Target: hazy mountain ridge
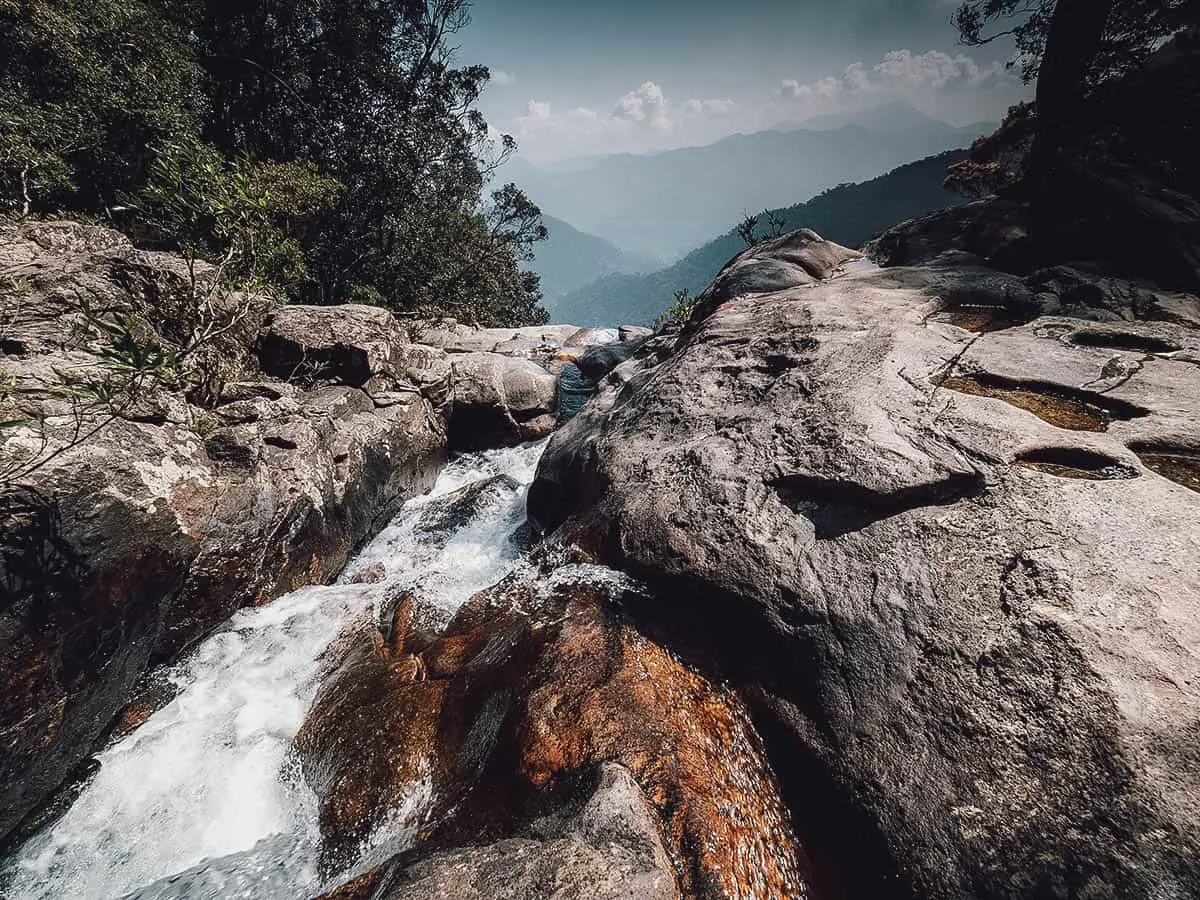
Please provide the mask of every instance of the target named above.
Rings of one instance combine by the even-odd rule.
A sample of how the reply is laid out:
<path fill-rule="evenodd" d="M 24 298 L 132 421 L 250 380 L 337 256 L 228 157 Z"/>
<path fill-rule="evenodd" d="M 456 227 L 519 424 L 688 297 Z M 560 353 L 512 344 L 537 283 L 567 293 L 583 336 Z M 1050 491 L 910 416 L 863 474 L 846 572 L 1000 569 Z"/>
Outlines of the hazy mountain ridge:
<path fill-rule="evenodd" d="M 732 135 L 709 145 L 679 149 L 651 155 L 626 154 L 565 162 L 541 169 L 519 159 L 513 161 L 506 177 L 517 182 L 540 207 L 580 229 L 618 246 L 670 259 L 723 230 L 743 213 L 776 205 L 781 197 L 810 197 L 837 184 L 863 181 L 913 160 L 966 145 L 989 128 L 985 124 L 958 128 L 907 107 L 862 112 L 838 128 L 781 130 Z"/>
<path fill-rule="evenodd" d="M 655 271 L 663 266 L 664 259 L 624 250 L 611 242 L 579 230 L 566 222 L 549 215 L 543 215 L 543 221 L 549 231 L 549 240 L 535 246 L 531 268 L 540 275 L 542 292 L 549 303 L 605 275 L 618 273 L 637 274 Z"/>
<path fill-rule="evenodd" d="M 772 211 L 783 218 L 786 229 L 810 227 L 831 240 L 849 246 L 857 246 L 893 224 L 921 214 L 962 202 L 959 196 L 941 186 L 948 166 L 966 157 L 965 150 L 952 150 L 902 166 L 864 183 L 838 185 L 805 202 Z M 607 275 L 547 305 L 553 321 L 568 321 L 582 325 L 600 325 L 617 321 L 638 324 L 649 323 L 671 304 L 674 292 L 685 288 L 696 295 L 710 282 L 722 266 L 745 246 L 732 227 L 667 268 L 645 275 Z"/>

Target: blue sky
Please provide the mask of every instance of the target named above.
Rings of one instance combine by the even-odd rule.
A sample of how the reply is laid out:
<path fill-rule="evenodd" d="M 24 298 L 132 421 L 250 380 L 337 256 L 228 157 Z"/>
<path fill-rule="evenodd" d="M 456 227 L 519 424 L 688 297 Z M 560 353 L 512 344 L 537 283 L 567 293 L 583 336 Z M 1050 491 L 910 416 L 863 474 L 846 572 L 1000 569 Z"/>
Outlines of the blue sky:
<path fill-rule="evenodd" d="M 602 152 L 643 152 L 709 142 L 732 132 L 791 125 L 815 114 L 846 112 L 899 99 L 956 124 L 995 118 L 1028 92 L 1003 65 L 1012 49 L 1002 41 L 979 49 L 962 47 L 949 21 L 957 0 L 791 0 L 723 0 L 595 0 L 581 3 L 528 0 L 474 0 L 471 25 L 457 36 L 461 62 L 488 64 L 497 74 L 480 105 L 496 129 L 516 135 L 526 157 L 543 161 Z"/>

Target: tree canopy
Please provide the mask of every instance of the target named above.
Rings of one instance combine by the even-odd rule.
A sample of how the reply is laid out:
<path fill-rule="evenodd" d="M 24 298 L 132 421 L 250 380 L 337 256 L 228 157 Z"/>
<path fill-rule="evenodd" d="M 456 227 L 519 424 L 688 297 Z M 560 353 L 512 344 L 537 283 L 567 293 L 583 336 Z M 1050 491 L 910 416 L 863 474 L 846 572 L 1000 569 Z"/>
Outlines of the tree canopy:
<path fill-rule="evenodd" d="M 971 159 L 952 170 L 950 181 L 967 193 L 984 193 L 1030 180 L 1052 188 L 1058 163 L 1072 157 L 1094 161 L 1141 157 L 1139 164 L 1171 169 L 1170 146 L 1187 146 L 1186 134 L 1147 142 L 1150 131 L 1134 109 L 1149 99 L 1160 98 L 1152 115 L 1186 120 L 1172 104 L 1177 92 L 1147 88 L 1145 70 L 1149 59 L 1182 30 L 1200 23 L 1200 8 L 1188 0 L 965 0 L 953 18 L 964 43 L 976 45 L 1011 36 L 1017 49 L 1014 65 L 1020 65 L 1025 81 L 1036 81 L 1036 100 L 1013 108 L 997 134 L 975 143 Z M 1196 98 L 1187 99 L 1188 87 L 1184 87 L 1184 107 L 1193 106 Z M 1162 158 L 1156 164 L 1147 160 L 1147 151 Z"/>
<path fill-rule="evenodd" d="M 536 276 L 521 270 L 534 242 L 545 237 L 538 210 L 515 186 L 488 187 L 497 167 L 516 147 L 510 137 L 492 134 L 474 105 L 490 74 L 485 66 L 456 64 L 452 37 L 468 23 L 468 0 L 0 0 L 0 205 L 15 214 L 85 213 L 119 225 L 144 242 L 216 249 L 222 235 L 195 233 L 213 218 L 193 210 L 184 216 L 175 199 L 204 207 L 238 198 L 256 205 L 254 213 L 224 219 L 257 223 L 260 275 L 281 283 L 291 297 L 311 302 L 373 301 L 401 312 L 448 313 L 489 325 L 523 324 L 544 319 Z"/>
<path fill-rule="evenodd" d="M 1089 57 L 1086 85 L 1090 87 L 1110 78 L 1124 74 L 1142 64 L 1167 36 L 1197 20 L 1198 15 L 1191 0 L 1124 0 L 1117 2 L 1096 0 L 1079 4 L 1082 15 L 1103 19 L 1100 38 Z M 956 10 L 953 20 L 965 44 L 980 45 L 1005 37 L 1012 37 L 1017 52 L 1014 62 L 1019 65 L 1026 82 L 1036 81 L 1041 68 L 1053 19 L 1059 5 L 1057 0 L 966 0 Z"/>

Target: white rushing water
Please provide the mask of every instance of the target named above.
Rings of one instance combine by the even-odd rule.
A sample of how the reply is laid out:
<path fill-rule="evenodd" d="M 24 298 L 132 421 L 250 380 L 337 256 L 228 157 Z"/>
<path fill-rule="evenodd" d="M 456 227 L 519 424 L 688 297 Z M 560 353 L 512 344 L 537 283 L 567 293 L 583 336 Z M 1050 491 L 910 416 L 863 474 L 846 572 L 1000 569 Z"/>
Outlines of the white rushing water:
<path fill-rule="evenodd" d="M 384 596 L 408 584 L 420 584 L 422 593 L 450 614 L 473 593 L 497 581 L 518 563 L 522 554 L 515 536 L 524 524 L 524 497 L 543 444 L 461 457 L 445 468 L 432 492 L 414 500 L 352 561 L 338 584 L 300 589 L 266 606 L 241 612 L 165 674 L 179 693 L 142 726 L 98 755 L 101 767 L 63 818 L 27 842 L 0 870 L 0 896 L 14 900 L 109 900 L 133 894 L 139 898 L 296 898 L 317 889 L 317 833 L 315 800 L 296 770 L 290 747 L 317 690 L 324 650 L 352 619 L 369 613 Z M 450 492 L 498 475 L 508 475 L 458 518 L 445 516 Z M 352 583 L 370 569 L 374 584 Z"/>

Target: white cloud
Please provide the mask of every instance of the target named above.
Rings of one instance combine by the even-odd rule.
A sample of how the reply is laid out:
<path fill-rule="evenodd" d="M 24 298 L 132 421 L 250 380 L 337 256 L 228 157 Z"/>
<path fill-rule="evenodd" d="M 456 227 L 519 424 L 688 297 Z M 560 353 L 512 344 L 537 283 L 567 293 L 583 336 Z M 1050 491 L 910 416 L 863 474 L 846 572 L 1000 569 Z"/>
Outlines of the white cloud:
<path fill-rule="evenodd" d="M 502 87 L 511 85 L 517 81 L 515 74 L 502 69 L 490 69 L 490 83 Z"/>
<path fill-rule="evenodd" d="M 810 83 L 802 83 L 792 78 L 784 78 L 775 92 L 778 97 L 794 100 L 827 100 L 875 95 L 961 91 L 1013 86 L 1018 82 L 1012 72 L 998 61 L 984 67 L 964 54 L 952 55 L 932 50 L 922 54 L 913 54 L 908 48 L 888 52 L 881 61 L 869 67 L 863 62 L 852 63 L 838 76 L 826 76 Z"/>
<path fill-rule="evenodd" d="M 648 122 L 652 127 L 665 128 L 670 127 L 670 120 L 668 116 L 668 103 L 661 87 L 653 81 L 646 81 L 636 89 L 625 94 L 616 103 L 612 114 L 614 118 L 627 120 L 633 122 Z"/>
<path fill-rule="evenodd" d="M 708 99 L 704 100 L 690 99 L 684 103 L 682 108 L 685 115 L 691 117 L 709 117 L 716 118 L 728 115 L 735 107 L 734 101 L 727 99 Z"/>
<path fill-rule="evenodd" d="M 563 137 L 579 137 L 607 132 L 632 133 L 645 129 L 657 132 L 668 132 L 699 121 L 724 117 L 734 109 L 734 101 L 727 99 L 690 99 L 680 104 L 671 101 L 660 85 L 652 81 L 647 81 L 618 98 L 609 114 L 603 115 L 588 107 L 577 107 L 564 113 L 555 112 L 549 103 L 530 100 L 525 114 L 517 119 L 521 134 L 553 133 Z"/>
<path fill-rule="evenodd" d="M 750 132 L 794 124 L 821 113 L 846 113 L 894 101 L 904 101 L 949 121 L 969 122 L 996 115 L 1026 92 L 1015 73 L 1000 63 L 981 64 L 965 54 L 930 51 L 918 54 L 906 49 L 895 49 L 874 62 L 856 61 L 835 74 L 809 78 L 787 77 L 778 82 L 772 94 L 736 98 L 706 97 L 698 91 L 682 94 L 690 99 L 674 99 L 665 85 L 649 79 L 613 100 L 611 105 L 562 107 L 532 98 L 514 128 L 530 158 L 560 158 L 580 153 L 643 152 L 711 142 L 735 131 Z"/>

